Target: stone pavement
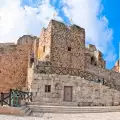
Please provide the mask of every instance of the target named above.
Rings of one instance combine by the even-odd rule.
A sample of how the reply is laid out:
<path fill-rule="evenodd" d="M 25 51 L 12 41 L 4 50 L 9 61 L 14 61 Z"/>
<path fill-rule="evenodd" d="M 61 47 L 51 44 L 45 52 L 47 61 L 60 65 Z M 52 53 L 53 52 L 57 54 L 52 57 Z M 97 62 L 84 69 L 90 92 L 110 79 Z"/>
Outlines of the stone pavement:
<path fill-rule="evenodd" d="M 92 113 L 76 114 L 58 114 L 48 113 L 42 114 L 38 117 L 22 117 L 12 116 L 4 115 L 0 115 L 0 120 L 120 120 L 120 112 L 113 112 L 109 113 Z"/>

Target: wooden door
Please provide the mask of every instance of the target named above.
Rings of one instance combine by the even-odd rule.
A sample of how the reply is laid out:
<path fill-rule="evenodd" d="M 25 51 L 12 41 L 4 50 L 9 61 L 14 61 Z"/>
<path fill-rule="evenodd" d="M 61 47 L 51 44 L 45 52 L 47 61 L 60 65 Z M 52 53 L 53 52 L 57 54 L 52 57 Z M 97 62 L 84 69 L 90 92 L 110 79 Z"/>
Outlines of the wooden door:
<path fill-rule="evenodd" d="M 64 101 L 66 101 L 71 102 L 72 100 L 72 86 L 64 86 Z"/>

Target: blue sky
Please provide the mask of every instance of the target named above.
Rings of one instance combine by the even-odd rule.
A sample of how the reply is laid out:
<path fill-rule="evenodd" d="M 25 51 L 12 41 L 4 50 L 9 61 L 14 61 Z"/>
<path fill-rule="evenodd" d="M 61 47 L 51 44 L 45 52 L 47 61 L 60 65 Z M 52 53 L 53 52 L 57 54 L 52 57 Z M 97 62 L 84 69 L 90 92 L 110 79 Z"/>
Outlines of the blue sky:
<path fill-rule="evenodd" d="M 115 53 L 117 54 L 116 59 L 116 60 L 119 59 L 119 49 L 120 35 L 120 13 L 119 15 L 120 7 L 119 9 L 120 1 L 118 0 L 103 0 L 102 3 L 104 6 L 104 8 L 103 15 L 104 13 L 107 17 L 109 21 L 109 27 L 113 29 L 114 33 L 113 34 L 113 42 L 112 42 L 115 49 Z M 107 65 L 108 68 L 111 68 L 113 66 L 114 62 L 112 63 Z"/>
<path fill-rule="evenodd" d="M 56 13 L 56 15 L 55 19 L 61 21 L 62 21 L 67 24 L 76 24 L 84 28 L 85 28 L 86 34 L 86 44 L 92 44 L 96 45 L 97 49 L 101 51 L 103 54 L 104 59 L 107 61 L 106 67 L 109 69 L 113 67 L 115 63 L 115 62 L 118 58 L 119 52 L 118 54 L 119 48 L 118 50 L 119 44 L 119 37 L 120 31 L 119 29 L 120 25 L 119 20 L 120 22 L 119 7 L 120 1 L 116 0 L 64 0 L 3 0 L 5 1 L 0 1 L 0 30 L 1 34 L 0 35 L 0 42 L 16 42 L 19 37 L 25 34 L 28 34 L 35 35 L 39 36 L 42 26 L 47 27 L 49 21 L 53 18 L 53 14 Z M 71 17 L 73 22 L 74 23 L 70 23 Z"/>

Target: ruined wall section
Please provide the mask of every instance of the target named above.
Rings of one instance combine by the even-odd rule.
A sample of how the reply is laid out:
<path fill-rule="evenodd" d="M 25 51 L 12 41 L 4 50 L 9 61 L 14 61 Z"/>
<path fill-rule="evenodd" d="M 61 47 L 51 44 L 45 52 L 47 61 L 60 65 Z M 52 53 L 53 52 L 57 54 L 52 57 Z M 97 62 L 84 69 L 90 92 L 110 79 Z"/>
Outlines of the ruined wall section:
<path fill-rule="evenodd" d="M 84 29 L 79 27 L 75 25 L 68 27 L 64 24 L 63 23 L 52 20 L 50 23 L 51 25 L 51 34 L 52 39 L 51 44 L 51 59 L 52 65 L 60 67 L 66 67 L 79 69 L 84 70 L 84 62 L 85 58 L 84 54 L 85 40 L 85 31 Z"/>
<path fill-rule="evenodd" d="M 96 49 L 95 45 L 93 45 L 89 44 L 89 45 L 85 50 L 85 56 L 86 60 L 85 58 L 86 64 L 84 65 L 91 64 L 98 67 L 103 68 L 107 67 L 106 66 L 106 62 L 103 58 L 102 53 L 98 50 Z"/>

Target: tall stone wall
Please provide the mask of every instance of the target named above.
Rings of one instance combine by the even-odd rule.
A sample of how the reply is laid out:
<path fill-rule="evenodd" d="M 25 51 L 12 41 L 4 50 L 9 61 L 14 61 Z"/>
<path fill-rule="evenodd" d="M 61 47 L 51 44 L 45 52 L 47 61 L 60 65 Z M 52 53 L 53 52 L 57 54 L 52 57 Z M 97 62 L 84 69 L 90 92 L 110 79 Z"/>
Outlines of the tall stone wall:
<path fill-rule="evenodd" d="M 51 26 L 51 44 L 51 59 L 52 65 L 61 67 L 78 68 L 83 70 L 84 68 L 84 62 L 85 58 L 84 54 L 85 40 L 85 31 L 84 29 L 79 27 L 75 25 L 68 27 L 64 24 L 53 20 L 50 22 Z"/>
<path fill-rule="evenodd" d="M 28 67 L 28 58 L 30 54 L 30 51 L 32 46 L 29 44 L 25 44 L 27 45 L 19 45 L 15 47 L 14 51 L 4 52 L 6 53 L 0 53 L 0 92 L 5 92 L 9 90 L 11 88 L 15 88 L 19 89 L 26 86 L 27 69 Z"/>
<path fill-rule="evenodd" d="M 14 88 L 21 89 L 27 87 L 27 77 L 29 72 L 28 71 L 28 67 L 30 67 L 30 58 L 32 53 L 34 52 L 36 58 L 36 56 L 38 48 L 38 38 L 34 36 L 35 37 L 28 35 L 24 35 L 18 39 L 17 44 L 9 43 L 0 43 L 0 92 L 4 92 L 9 91 L 10 88 Z"/>
<path fill-rule="evenodd" d="M 47 28 L 43 28 L 40 35 L 39 45 L 39 49 L 38 51 L 40 60 L 43 61 L 49 61 L 51 62 L 53 66 L 63 67 L 74 68 L 84 70 L 85 65 L 87 64 L 91 64 L 91 58 L 95 59 L 93 61 L 93 63 L 94 65 L 101 68 L 105 68 L 105 62 L 102 56 L 102 53 L 96 49 L 95 45 L 89 45 L 88 48 L 85 48 L 85 30 L 82 28 L 76 25 L 67 26 L 63 23 L 53 20 L 51 20 Z"/>

